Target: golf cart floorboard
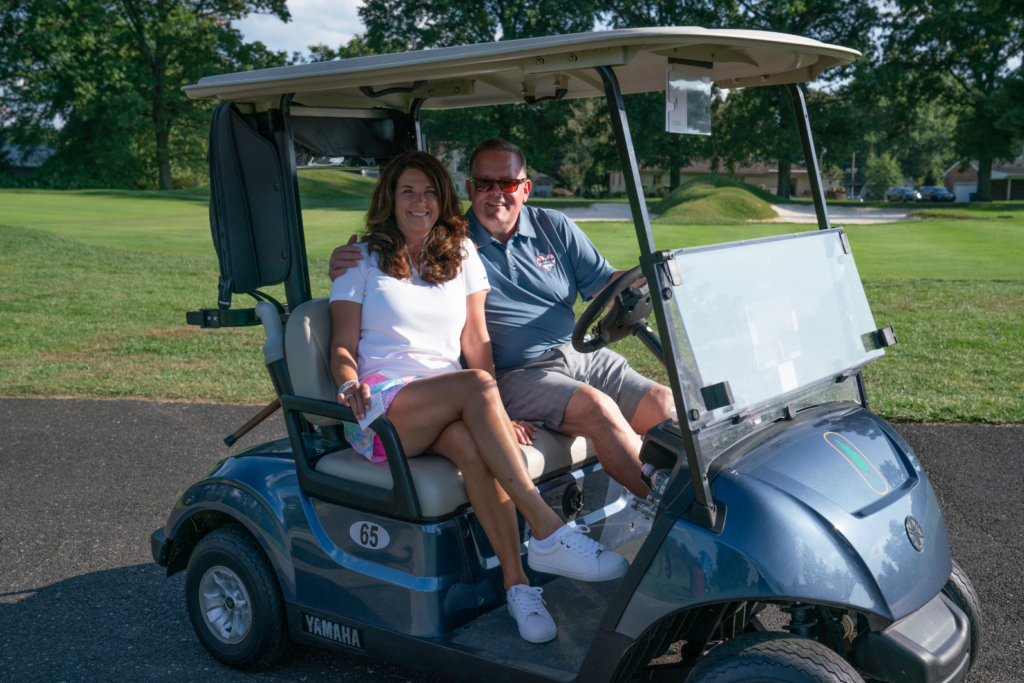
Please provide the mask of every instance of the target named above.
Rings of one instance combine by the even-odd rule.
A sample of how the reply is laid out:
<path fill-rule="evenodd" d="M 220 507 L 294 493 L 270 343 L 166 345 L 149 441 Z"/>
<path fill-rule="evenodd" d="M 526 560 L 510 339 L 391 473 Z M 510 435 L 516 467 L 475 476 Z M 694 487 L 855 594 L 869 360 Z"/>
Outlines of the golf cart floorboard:
<path fill-rule="evenodd" d="M 456 630 L 451 641 L 453 645 L 498 654 L 520 668 L 536 670 L 540 667 L 574 675 L 578 672 L 596 634 L 602 618 L 622 579 L 589 583 L 566 578 L 558 578 L 543 585 L 546 605 L 557 626 L 557 636 L 553 641 L 541 644 L 530 643 L 520 636 L 517 624 L 505 605 L 499 607 Z M 646 535 L 616 550 L 632 563 Z"/>
<path fill-rule="evenodd" d="M 511 660 L 525 660 L 532 664 L 573 674 L 577 673 L 594 638 L 600 622 L 621 579 L 597 583 L 587 583 L 562 577 L 544 585 L 543 597 L 558 629 L 557 637 L 548 643 L 536 644 L 528 642 L 520 636 L 517 624 L 504 605 L 455 631 L 452 644 L 500 654 Z"/>

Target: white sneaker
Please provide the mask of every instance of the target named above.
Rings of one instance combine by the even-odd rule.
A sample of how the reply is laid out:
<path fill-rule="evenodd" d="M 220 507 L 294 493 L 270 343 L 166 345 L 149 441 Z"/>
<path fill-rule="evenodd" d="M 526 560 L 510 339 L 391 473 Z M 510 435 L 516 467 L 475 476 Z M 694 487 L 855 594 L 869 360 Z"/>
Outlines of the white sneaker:
<path fill-rule="evenodd" d="M 573 527 L 566 526 L 554 534 L 554 544 L 548 549 L 539 548 L 534 540 L 530 543 L 528 553 L 528 565 L 535 571 L 559 575 L 583 581 L 604 581 L 623 577 L 629 569 L 629 563 L 625 558 L 586 536 L 591 531 L 585 524 Z"/>
<path fill-rule="evenodd" d="M 539 587 L 532 587 L 520 584 L 512 587 L 507 593 L 508 611 L 517 621 L 520 634 L 527 641 L 533 643 L 544 643 L 556 638 L 556 627 L 552 618 L 544 605 L 544 601 L 541 597 L 543 589 Z"/>

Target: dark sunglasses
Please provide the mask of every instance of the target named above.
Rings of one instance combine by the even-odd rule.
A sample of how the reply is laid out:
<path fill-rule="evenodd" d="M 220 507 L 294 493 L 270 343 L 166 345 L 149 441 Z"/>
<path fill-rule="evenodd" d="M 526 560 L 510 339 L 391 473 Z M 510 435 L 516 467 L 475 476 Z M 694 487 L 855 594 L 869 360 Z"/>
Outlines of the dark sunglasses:
<path fill-rule="evenodd" d="M 501 179 L 479 178 L 470 178 L 477 192 L 490 192 L 496 183 L 502 192 L 511 193 L 516 192 L 521 184 L 525 183 L 528 179 Z"/>

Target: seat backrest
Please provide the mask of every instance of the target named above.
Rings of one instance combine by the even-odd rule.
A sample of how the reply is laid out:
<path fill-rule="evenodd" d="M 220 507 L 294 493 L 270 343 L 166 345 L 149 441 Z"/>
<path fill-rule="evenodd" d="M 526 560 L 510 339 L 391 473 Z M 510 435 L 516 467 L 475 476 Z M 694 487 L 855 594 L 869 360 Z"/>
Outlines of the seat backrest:
<path fill-rule="evenodd" d="M 328 297 L 324 297 L 304 302 L 290 314 L 285 328 L 284 343 L 285 358 L 293 390 L 297 396 L 335 402 L 338 388 L 330 370 L 330 345 L 332 334 L 332 324 Z M 306 419 L 318 426 L 337 425 L 339 421 L 314 415 L 306 414 Z"/>

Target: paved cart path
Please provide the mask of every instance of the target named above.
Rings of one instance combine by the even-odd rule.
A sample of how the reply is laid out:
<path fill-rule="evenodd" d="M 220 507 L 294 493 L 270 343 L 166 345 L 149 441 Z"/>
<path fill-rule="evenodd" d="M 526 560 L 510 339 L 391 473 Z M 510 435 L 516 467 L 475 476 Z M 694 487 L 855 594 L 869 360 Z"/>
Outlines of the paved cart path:
<path fill-rule="evenodd" d="M 840 226 L 854 224 L 873 224 L 912 220 L 917 220 L 907 214 L 922 207 L 914 204 L 907 205 L 900 204 L 886 207 L 856 207 L 833 205 L 828 206 L 829 217 L 832 224 Z M 817 223 L 814 205 L 790 204 L 771 206 L 780 216 L 771 222 L 799 223 Z"/>
<path fill-rule="evenodd" d="M 183 597 L 183 572 L 168 580 L 151 559 L 148 536 L 161 525 L 177 496 L 229 451 L 220 441 L 258 410 L 252 407 L 123 401 L 0 399 L 0 680 L 7 681 L 225 681 L 295 681 L 344 680 L 354 683 L 394 683 L 437 680 L 362 658 L 302 647 L 289 664 L 267 673 L 244 674 L 218 665 L 199 645 L 187 621 Z M 1024 681 L 1024 570 L 1024 427 L 934 426 L 908 425 L 898 427 L 923 461 L 944 505 L 953 551 L 980 591 L 988 629 L 987 650 L 971 682 Z M 240 448 L 283 434 L 283 424 L 277 415 L 239 443 Z"/>

